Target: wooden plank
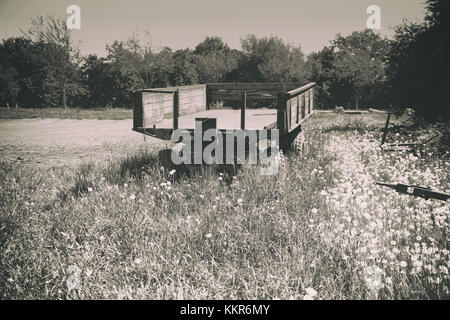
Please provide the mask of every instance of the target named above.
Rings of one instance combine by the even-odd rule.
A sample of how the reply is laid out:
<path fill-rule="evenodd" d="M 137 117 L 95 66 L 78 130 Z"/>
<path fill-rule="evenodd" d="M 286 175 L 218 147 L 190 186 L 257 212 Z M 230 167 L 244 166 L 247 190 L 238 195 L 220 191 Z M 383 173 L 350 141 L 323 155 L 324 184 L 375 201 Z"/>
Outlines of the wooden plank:
<path fill-rule="evenodd" d="M 276 94 L 281 91 L 283 90 L 279 88 L 274 88 L 269 88 L 249 89 L 248 88 L 230 89 L 217 89 L 219 90 L 214 89 L 210 89 L 211 93 L 214 94 L 227 94 L 231 95 L 234 94 L 238 94 L 244 91 L 246 91 L 248 95 L 251 94 Z"/>
<path fill-rule="evenodd" d="M 301 118 L 300 120 L 305 118 L 306 117 L 305 102 L 305 94 L 303 93 L 304 94 L 300 94 L 299 96 L 301 111 Z"/>
<path fill-rule="evenodd" d="M 240 101 L 240 98 L 239 93 L 233 94 L 221 94 L 211 93 L 212 94 L 208 98 L 212 101 Z M 250 100 L 275 100 L 276 96 L 275 95 L 271 95 L 263 94 L 259 95 L 247 94 L 247 99 Z"/>
<path fill-rule="evenodd" d="M 172 108 L 173 104 L 173 99 L 171 96 L 171 99 L 167 101 L 161 102 L 150 102 L 143 104 L 143 108 L 146 110 L 160 109 L 171 108 Z"/>
<path fill-rule="evenodd" d="M 302 83 L 296 82 L 289 82 L 287 83 L 215 83 L 207 84 L 207 88 L 208 87 L 213 90 L 224 89 L 250 90 L 255 89 L 260 89 L 264 90 L 269 89 L 282 91 L 283 90 L 296 88 L 302 85 Z"/>
<path fill-rule="evenodd" d="M 298 102 L 298 96 L 290 99 L 291 109 L 291 124 L 294 123 L 298 123 L 297 115 L 298 107 L 297 100 Z"/>
<path fill-rule="evenodd" d="M 292 96 L 297 95 L 308 90 L 309 89 L 317 85 L 316 84 L 315 82 L 314 82 L 312 82 L 308 84 L 296 89 L 289 91 L 286 93 L 288 96 Z"/>
<path fill-rule="evenodd" d="M 217 118 L 217 128 L 224 129 L 236 130 L 240 129 L 240 110 L 224 109 L 216 109 L 212 110 L 206 110 L 186 115 L 180 115 L 179 120 L 179 129 L 194 129 L 195 119 L 197 117 L 212 118 Z M 263 129 L 267 127 L 272 127 L 276 126 L 277 118 L 277 113 L 275 109 L 260 108 L 262 109 L 246 109 L 245 116 L 245 124 L 246 130 Z M 172 129 L 172 119 L 165 119 L 156 124 L 156 128 L 167 129 Z"/>
<path fill-rule="evenodd" d="M 144 104 L 147 102 L 157 102 L 170 100 L 172 97 L 172 93 L 159 93 L 147 92 L 143 92 L 142 95 Z"/>
<path fill-rule="evenodd" d="M 305 110 L 306 116 L 310 114 L 310 104 L 309 95 L 309 91 L 307 91 L 303 94 L 305 94 Z"/>
<path fill-rule="evenodd" d="M 291 104 L 291 100 L 289 98 L 287 101 L 286 111 L 287 121 L 287 131 L 289 132 L 291 129 L 292 123 L 291 119 L 292 120 Z"/>
<path fill-rule="evenodd" d="M 206 88 L 206 84 L 199 84 L 197 85 L 178 86 L 174 87 L 156 88 L 152 88 L 135 90 L 135 91 L 148 92 L 158 92 L 171 93 L 176 90 L 184 91 L 198 89 L 202 88 L 204 89 Z"/>

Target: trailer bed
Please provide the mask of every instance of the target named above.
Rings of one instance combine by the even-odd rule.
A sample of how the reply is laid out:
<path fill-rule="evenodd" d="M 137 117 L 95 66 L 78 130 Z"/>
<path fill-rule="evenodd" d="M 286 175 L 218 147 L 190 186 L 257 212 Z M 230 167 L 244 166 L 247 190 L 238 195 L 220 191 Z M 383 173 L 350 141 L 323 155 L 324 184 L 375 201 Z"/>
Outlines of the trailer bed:
<path fill-rule="evenodd" d="M 241 123 L 241 110 L 225 109 L 217 109 L 213 110 L 207 110 L 178 117 L 178 125 L 180 129 L 195 129 L 195 118 L 217 118 L 217 129 L 230 130 L 235 130 L 240 129 Z M 245 115 L 245 123 L 246 129 L 257 130 L 268 129 L 276 126 L 277 118 L 277 109 L 260 108 L 262 109 L 247 109 Z M 173 128 L 173 119 L 164 119 L 164 120 L 154 125 L 156 129 L 169 129 Z"/>
<path fill-rule="evenodd" d="M 202 128 L 214 128 L 220 131 L 227 131 L 244 130 L 249 131 L 278 129 L 281 140 L 291 141 L 290 137 L 297 134 L 301 128 L 301 124 L 313 114 L 314 96 L 314 88 L 316 84 L 312 82 L 299 88 L 295 83 L 274 83 L 208 84 L 174 87 L 136 90 L 133 117 L 133 130 L 148 135 L 157 137 L 161 139 L 170 140 L 174 130 L 181 129 L 193 132 L 196 128 L 196 119 L 201 121 Z M 218 99 L 222 101 L 232 101 L 235 106 L 239 103 L 240 109 L 211 109 L 211 105 Z M 276 108 L 247 108 L 247 101 L 267 100 L 271 99 L 270 105 L 276 105 Z"/>

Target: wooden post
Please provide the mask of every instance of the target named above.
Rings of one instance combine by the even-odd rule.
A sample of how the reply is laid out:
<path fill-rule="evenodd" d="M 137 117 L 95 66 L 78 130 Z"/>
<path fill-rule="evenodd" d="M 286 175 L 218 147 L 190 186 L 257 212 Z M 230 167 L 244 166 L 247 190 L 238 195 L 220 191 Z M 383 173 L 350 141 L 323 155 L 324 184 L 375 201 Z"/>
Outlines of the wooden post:
<path fill-rule="evenodd" d="M 143 110 L 143 96 L 142 91 L 134 91 L 134 100 L 133 121 L 133 128 L 137 128 L 141 127 L 145 128 L 146 124 L 144 123 Z"/>
<path fill-rule="evenodd" d="M 311 89 L 309 89 L 308 92 L 308 99 L 309 111 L 309 115 L 311 115 L 312 111 L 311 96 Z"/>
<path fill-rule="evenodd" d="M 280 132 L 280 136 L 284 134 L 286 131 L 285 119 L 286 107 L 286 102 L 285 93 L 283 92 L 279 92 L 277 98 L 277 128 Z"/>
<path fill-rule="evenodd" d="M 179 90 L 177 90 L 173 92 L 173 128 L 174 130 L 178 129 L 179 108 Z"/>
<path fill-rule="evenodd" d="M 286 114 L 287 120 L 286 118 L 287 126 L 287 131 L 289 132 L 291 130 L 292 124 L 292 108 L 291 99 L 288 99 L 286 102 Z"/>
<path fill-rule="evenodd" d="M 207 83 L 205 86 L 206 102 L 206 110 L 210 110 L 210 104 L 212 103 L 211 98 L 211 89 L 208 85 Z"/>
<path fill-rule="evenodd" d="M 386 121 L 383 134 L 381 144 L 381 146 L 383 146 L 385 142 L 387 133 L 390 120 L 391 114 L 391 112 L 388 112 L 387 120 Z"/>
<path fill-rule="evenodd" d="M 246 104 L 246 100 L 247 94 L 245 90 L 242 94 L 241 92 L 241 130 L 245 130 L 245 118 Z"/>

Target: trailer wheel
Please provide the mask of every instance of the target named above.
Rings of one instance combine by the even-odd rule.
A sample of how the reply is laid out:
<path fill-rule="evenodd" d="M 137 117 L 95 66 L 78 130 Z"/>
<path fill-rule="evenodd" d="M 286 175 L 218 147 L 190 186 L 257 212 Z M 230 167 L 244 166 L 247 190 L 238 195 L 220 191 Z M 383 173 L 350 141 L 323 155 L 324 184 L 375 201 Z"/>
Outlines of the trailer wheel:
<path fill-rule="evenodd" d="M 275 159 L 275 161 L 277 161 L 279 165 L 279 169 L 284 170 L 286 170 L 287 166 L 287 158 L 284 154 L 282 150 L 283 149 L 279 149 L 279 151 Z"/>
<path fill-rule="evenodd" d="M 302 154 L 304 147 L 305 137 L 303 131 L 301 131 L 294 140 L 293 142 L 292 149 L 294 152 L 298 154 Z"/>
<path fill-rule="evenodd" d="M 282 170 L 284 171 L 287 167 L 287 158 L 281 148 L 279 148 L 277 153 L 272 159 L 272 161 L 269 166 L 273 165 L 274 163 L 278 165 L 278 170 Z M 272 145 L 270 140 L 263 140 L 258 143 L 258 148 L 260 153 L 262 152 L 266 152 L 266 148 L 268 148 Z"/>

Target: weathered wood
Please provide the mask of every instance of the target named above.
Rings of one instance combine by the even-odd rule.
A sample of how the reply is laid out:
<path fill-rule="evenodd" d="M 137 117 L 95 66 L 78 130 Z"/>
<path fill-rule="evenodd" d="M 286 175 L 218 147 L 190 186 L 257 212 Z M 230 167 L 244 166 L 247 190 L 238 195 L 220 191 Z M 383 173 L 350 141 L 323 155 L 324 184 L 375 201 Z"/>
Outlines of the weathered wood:
<path fill-rule="evenodd" d="M 294 89 L 290 91 L 286 92 L 286 95 L 291 97 L 302 93 L 315 86 L 316 86 L 316 83 L 314 82 L 312 82 L 299 88 Z"/>
<path fill-rule="evenodd" d="M 208 92 L 208 101 L 240 101 L 240 95 L 243 91 L 247 91 L 247 100 L 275 100 L 278 93 L 287 89 L 293 89 L 302 84 L 299 83 L 218 83 L 214 84 L 207 84 Z"/>
<path fill-rule="evenodd" d="M 288 99 L 287 102 L 287 107 L 286 111 L 287 119 L 287 131 L 290 131 L 292 126 L 292 112 L 291 99 Z"/>
<path fill-rule="evenodd" d="M 134 90 L 136 92 L 155 92 L 166 93 L 170 93 L 176 90 L 184 91 L 189 90 L 202 89 L 200 88 L 206 89 L 206 84 L 197 84 L 199 85 L 194 85 L 178 86 L 174 87 L 156 88 L 149 88 Z"/>
<path fill-rule="evenodd" d="M 241 130 L 245 130 L 245 115 L 247 99 L 247 94 L 245 90 L 241 95 L 241 125 L 240 123 Z"/>
<path fill-rule="evenodd" d="M 300 94 L 299 96 L 301 112 L 301 119 L 304 119 L 306 115 L 305 104 L 305 96 L 304 94 Z"/>
<path fill-rule="evenodd" d="M 305 97 L 305 108 L 306 116 L 310 114 L 311 110 L 310 109 L 310 100 L 309 91 L 305 91 L 304 93 Z"/>
<path fill-rule="evenodd" d="M 232 89 L 249 91 L 250 90 L 279 90 L 279 91 L 292 89 L 302 85 L 302 83 L 291 82 L 287 83 L 211 83 L 206 85 L 213 90 L 230 90 Z"/>
<path fill-rule="evenodd" d="M 174 117 L 175 104 L 177 101 L 177 113 L 178 117 L 184 115 L 206 110 L 206 85 L 195 85 L 193 86 L 184 86 L 169 88 L 144 89 L 135 91 L 135 94 L 139 94 L 142 95 L 142 102 L 143 118 L 142 125 L 147 127 L 153 124 L 157 124 L 165 119 Z M 173 125 L 177 125 L 175 117 L 173 120 Z M 177 92 L 177 99 L 175 99 L 175 92 Z"/>
<path fill-rule="evenodd" d="M 285 93 L 281 91 L 278 95 L 277 102 L 277 127 L 281 135 L 285 134 L 287 130 L 286 119 L 286 100 Z"/>
<path fill-rule="evenodd" d="M 173 94 L 173 128 L 174 130 L 178 129 L 179 108 L 179 92 L 177 89 Z"/>
<path fill-rule="evenodd" d="M 313 82 L 301 87 L 278 95 L 278 100 L 279 120 L 277 123 L 281 135 L 292 131 L 299 127 L 301 123 L 305 121 L 314 111 L 314 86 L 317 85 Z"/>
<path fill-rule="evenodd" d="M 240 101 L 240 93 L 242 92 L 235 92 L 231 93 L 212 93 L 208 96 L 208 100 L 211 101 Z M 266 93 L 262 94 L 257 94 L 247 92 L 247 99 L 250 100 L 276 100 L 276 94 L 279 92 L 274 92 L 271 94 Z"/>
<path fill-rule="evenodd" d="M 218 119 L 216 124 L 220 130 L 235 130 L 240 128 L 244 130 L 279 129 L 281 136 L 298 129 L 303 122 L 310 117 L 314 110 L 314 82 L 298 88 L 292 88 L 293 83 L 253 83 L 245 84 L 234 83 L 230 84 L 217 84 L 137 90 L 136 97 L 140 95 L 141 99 L 136 101 L 133 128 L 149 128 L 150 132 L 156 136 L 162 134 L 166 137 L 170 132 L 177 128 L 193 130 L 196 117 L 209 117 Z M 217 97 L 223 95 L 239 100 L 241 104 L 240 110 L 207 110 L 208 104 Z M 246 109 L 246 101 L 255 97 L 261 97 L 273 99 L 276 93 L 277 110 L 263 109 Z M 141 110 L 142 120 L 139 120 L 139 110 Z"/>
<path fill-rule="evenodd" d="M 383 134 L 381 144 L 381 146 L 383 146 L 385 142 L 387 133 L 388 132 L 388 128 L 391 116 L 391 113 L 389 112 L 387 117 L 385 125 Z"/>
<path fill-rule="evenodd" d="M 133 128 L 143 127 L 143 115 L 142 96 L 142 92 L 134 92 L 134 102 L 133 121 Z"/>

